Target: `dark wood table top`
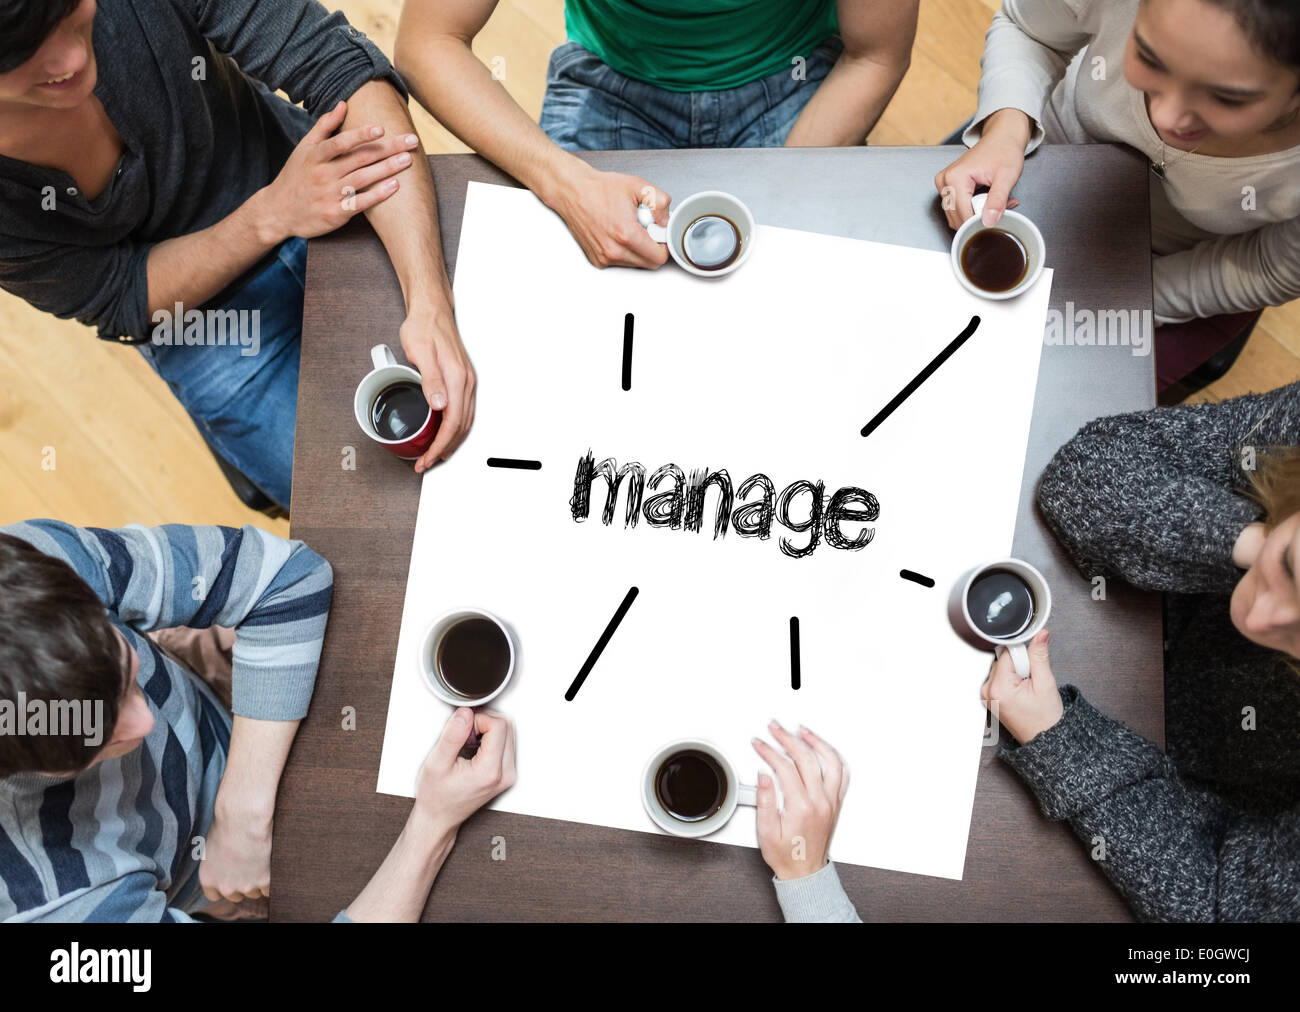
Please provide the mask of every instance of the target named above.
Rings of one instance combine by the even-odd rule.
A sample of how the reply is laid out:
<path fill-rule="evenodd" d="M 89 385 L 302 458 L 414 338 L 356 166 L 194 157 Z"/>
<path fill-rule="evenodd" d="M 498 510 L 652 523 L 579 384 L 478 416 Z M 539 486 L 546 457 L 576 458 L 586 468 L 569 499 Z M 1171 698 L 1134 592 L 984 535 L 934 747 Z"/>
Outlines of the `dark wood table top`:
<path fill-rule="evenodd" d="M 331 561 L 335 576 L 334 602 L 314 697 L 283 776 L 275 822 L 272 915 L 275 920 L 328 920 L 353 899 L 378 867 L 403 825 L 412 801 L 375 792 L 420 488 L 420 478 L 358 432 L 351 408 L 355 385 L 369 368 L 368 347 L 383 340 L 397 350 L 403 303 L 397 281 L 378 238 L 362 220 L 310 244 L 298 405 L 291 533 Z M 423 915 L 431 920 L 780 920 L 770 875 L 757 850 L 483 810 L 465 822 Z M 1053 587 L 1053 665 L 1059 681 L 1078 684 L 1093 704 L 1164 746 L 1160 598 L 1113 583 L 1099 602 L 1047 530 L 1032 501 L 1038 475 L 1056 449 L 1092 417 L 1154 405 L 1153 355 L 1135 356 L 1128 347 L 1044 346 L 1013 551 L 1041 569 Z M 951 243 L 931 181 L 958 148 L 861 148 L 592 153 L 584 156 L 596 166 L 642 175 L 679 198 L 701 189 L 725 189 L 741 195 L 761 223 L 940 250 Z M 1126 920 L 1130 913 L 1068 826 L 1046 821 L 1023 783 L 986 746 L 982 753 L 963 881 L 839 865 L 841 880 L 864 920 Z M 1044 234 L 1054 275 L 1051 307 L 1151 309 L 1147 166 L 1139 155 L 1112 145 L 1042 147 L 1028 160 L 1016 194 Z M 445 257 L 454 272 L 467 181 L 513 182 L 476 155 L 432 156 Z M 492 838 L 505 838 L 506 860 L 492 860 Z M 355 730 L 342 727 L 348 707 L 355 710 Z M 355 447 L 355 470 L 343 467 L 348 447 Z"/>

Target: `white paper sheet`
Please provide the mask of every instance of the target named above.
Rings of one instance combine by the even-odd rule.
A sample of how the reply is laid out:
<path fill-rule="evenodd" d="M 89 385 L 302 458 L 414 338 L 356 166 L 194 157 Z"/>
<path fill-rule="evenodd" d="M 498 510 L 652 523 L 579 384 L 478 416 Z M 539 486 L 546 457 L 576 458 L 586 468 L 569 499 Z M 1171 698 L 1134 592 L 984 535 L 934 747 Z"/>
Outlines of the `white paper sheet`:
<path fill-rule="evenodd" d="M 763 765 L 749 742 L 776 716 L 790 729 L 805 723 L 845 756 L 853 774 L 831 850 L 836 861 L 959 879 L 962 875 L 985 713 L 977 694 L 991 659 L 959 641 L 946 622 L 947 588 L 971 565 L 1010 554 L 1052 272 L 1009 303 L 981 300 L 960 289 L 945 254 L 759 225 L 750 261 L 727 278 L 696 279 L 670 264 L 655 272 L 591 268 L 559 219 L 525 190 L 470 183 L 454 282 L 458 324 L 479 376 L 476 423 L 458 453 L 424 478 L 377 790 L 412 797 L 416 771 L 450 711 L 422 684 L 415 652 L 430 621 L 456 606 L 484 606 L 513 627 L 522 649 L 514 682 L 493 705 L 517 724 L 518 779 L 492 807 L 542 817 L 659 833 L 640 804 L 640 777 L 650 753 L 669 740 L 701 735 L 723 748 L 747 784 Z M 619 462 L 728 470 L 734 486 L 760 471 L 780 490 L 798 479 L 867 489 L 881 504 L 873 541 L 857 552 L 822 543 L 807 558 L 786 558 L 777 542 L 807 543 L 775 521 L 770 539 L 711 536 L 717 492 L 708 491 L 702 531 L 624 525 L 625 481 L 611 526 L 601 524 L 605 482 L 595 479 L 588 520 L 575 523 L 569 508 L 578 460 L 588 452 Z M 976 333 L 866 439 L 860 429 L 977 316 Z M 564 694 L 631 586 L 640 592 L 573 702 Z M 711 842 L 756 846 L 753 809 L 741 808 Z M 789 617 L 800 617 L 802 687 L 791 689 Z M 631 390 L 621 389 L 625 313 L 635 314 Z M 537 458 L 539 471 L 488 468 L 487 457 Z M 937 581 L 928 589 L 898 576 L 905 567 Z M 809 494 L 789 511 L 795 521 L 808 517 Z"/>

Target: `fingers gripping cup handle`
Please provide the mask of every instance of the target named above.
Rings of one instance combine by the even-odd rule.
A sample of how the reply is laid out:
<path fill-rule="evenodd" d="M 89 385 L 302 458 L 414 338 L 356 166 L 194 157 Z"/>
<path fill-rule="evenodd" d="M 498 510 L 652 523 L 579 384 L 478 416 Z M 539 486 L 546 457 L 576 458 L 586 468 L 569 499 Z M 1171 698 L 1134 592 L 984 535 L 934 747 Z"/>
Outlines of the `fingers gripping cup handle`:
<path fill-rule="evenodd" d="M 1026 643 L 1017 643 L 995 647 L 995 656 L 1000 657 L 1001 653 L 1005 650 L 1010 652 L 1017 675 L 1023 679 L 1030 677 L 1030 668 L 1027 647 Z"/>
<path fill-rule="evenodd" d="M 668 232 L 666 227 L 658 225 L 654 220 L 653 210 L 646 204 L 639 204 L 637 211 L 637 220 L 646 230 L 653 241 L 666 244 L 668 240 Z"/>

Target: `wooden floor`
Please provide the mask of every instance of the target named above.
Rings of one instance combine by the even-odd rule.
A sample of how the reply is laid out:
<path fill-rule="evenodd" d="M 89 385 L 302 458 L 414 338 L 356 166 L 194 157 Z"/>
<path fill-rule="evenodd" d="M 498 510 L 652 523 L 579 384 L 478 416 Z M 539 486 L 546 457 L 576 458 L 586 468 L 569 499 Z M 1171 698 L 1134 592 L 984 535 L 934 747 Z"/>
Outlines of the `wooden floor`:
<path fill-rule="evenodd" d="M 13 297 L 0 292 L 0 483 L 0 524 L 47 515 L 82 525 L 114 526 L 132 522 L 251 523 L 287 535 L 288 525 L 243 508 L 227 485 L 189 419 L 135 350 L 100 343 L 87 328 L 38 313 Z M 998 4 L 992 0 L 924 0 L 912 65 L 900 91 L 869 140 L 880 145 L 929 145 L 947 136 L 974 108 L 983 35 Z M 563 0 L 503 0 L 474 47 L 481 59 L 505 58 L 505 85 L 534 119 L 540 112 L 548 53 L 564 39 Z M 1246 392 L 1267 390 L 1300 377 L 1300 301 L 1265 314 L 1234 369 L 1195 399 L 1218 400 Z M 334 0 L 352 22 L 391 54 L 401 0 Z M 464 151 L 464 147 L 421 110 L 415 109 L 416 124 L 429 152 Z"/>

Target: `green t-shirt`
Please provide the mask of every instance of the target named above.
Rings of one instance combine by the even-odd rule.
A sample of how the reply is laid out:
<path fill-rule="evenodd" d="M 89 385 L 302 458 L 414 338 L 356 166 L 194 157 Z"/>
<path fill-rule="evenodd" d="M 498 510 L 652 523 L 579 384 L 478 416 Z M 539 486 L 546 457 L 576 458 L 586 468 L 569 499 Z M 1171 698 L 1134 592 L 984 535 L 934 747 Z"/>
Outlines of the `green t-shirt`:
<path fill-rule="evenodd" d="M 627 76 L 672 91 L 711 91 L 736 87 L 790 67 L 793 56 L 808 56 L 816 46 L 838 31 L 835 0 L 565 0 L 567 37 L 600 57 L 608 66 Z"/>

